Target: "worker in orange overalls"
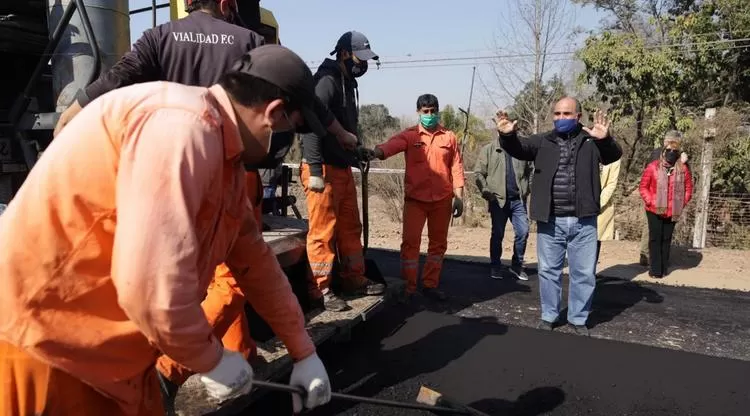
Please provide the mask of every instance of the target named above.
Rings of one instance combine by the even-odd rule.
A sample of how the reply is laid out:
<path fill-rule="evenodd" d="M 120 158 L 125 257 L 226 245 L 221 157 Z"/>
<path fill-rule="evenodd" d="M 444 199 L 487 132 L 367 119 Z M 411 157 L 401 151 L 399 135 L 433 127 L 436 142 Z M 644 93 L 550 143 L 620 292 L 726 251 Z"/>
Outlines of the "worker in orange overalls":
<path fill-rule="evenodd" d="M 217 265 L 224 262 L 235 277 L 238 289 L 286 346 L 294 363 L 290 382 L 307 390 L 304 406 L 299 395 L 293 395 L 294 411 L 316 407 L 330 400 L 330 382 L 306 329 L 304 316 L 289 283 L 270 247 L 264 242 L 247 197 L 243 163 L 257 163 L 269 154 L 273 131 L 288 131 L 304 124 L 317 133 L 325 130 L 311 108 L 315 105 L 313 75 L 300 57 L 279 45 L 267 45 L 251 50 L 210 89 L 165 82 L 142 83 L 114 90 L 89 104 L 57 136 L 0 218 L 0 377 L 0 416 L 55 415 L 160 415 L 164 413 L 155 367 L 156 359 L 163 353 L 183 367 L 199 374 L 210 396 L 223 402 L 250 392 L 254 372 L 243 355 L 222 346 L 201 305 Z"/>
<path fill-rule="evenodd" d="M 347 303 L 330 289 L 336 257 L 340 262 L 343 291 L 352 295 L 378 295 L 384 292 L 385 284 L 371 281 L 365 277 L 365 265 L 361 240 L 362 226 L 360 219 L 352 167 L 359 165 L 358 154 L 351 149 L 343 148 L 333 135 L 304 134 L 301 139 L 303 159 L 301 164 L 300 175 L 307 202 L 309 222 L 307 238 L 307 253 L 311 268 L 310 297 L 313 303 L 335 312 L 348 309 Z M 378 56 L 372 51 L 369 41 L 361 32 L 349 31 L 340 37 L 331 55 L 335 55 L 336 59 L 325 59 L 315 74 L 317 96 L 333 113 L 346 130 L 355 133 L 358 127 L 358 84 L 356 79 L 366 73 L 369 59 L 378 60 Z"/>
<path fill-rule="evenodd" d="M 55 130 L 55 136 L 91 101 L 114 89 L 142 82 L 164 80 L 189 85 L 207 87 L 215 84 L 220 78 L 243 54 L 266 43 L 260 34 L 242 26 L 236 0 L 187 1 L 188 16 L 147 30 L 128 52 L 111 69 L 104 73 L 94 82 L 79 92 L 75 101 L 61 116 Z M 215 271 L 215 279 L 209 287 L 207 296 L 202 305 L 215 333 L 226 348 L 240 352 L 250 360 L 256 355 L 256 345 L 251 337 L 244 309 L 245 302 L 227 265 L 221 263 Z M 245 180 L 248 196 L 253 207 L 257 222 L 262 224 L 262 186 L 257 167 L 278 162 L 279 157 L 283 158 L 295 136 L 286 133 L 278 135 L 286 140 L 274 140 L 275 148 L 270 149 L 268 157 L 258 163 L 245 165 L 247 172 Z M 178 388 L 192 373 L 176 364 L 170 357 L 162 356 L 157 366 L 165 381 L 167 401 L 171 402 Z M 320 103 L 316 103 L 316 110 L 334 137 L 346 147 L 353 148 L 356 143 L 356 137 L 345 130 L 330 112 Z M 227 40 L 212 44 L 193 42 L 189 35 L 195 33 L 210 33 Z"/>
<path fill-rule="evenodd" d="M 369 159 L 376 158 L 383 160 L 401 152 L 405 152 L 405 198 L 403 216 L 403 230 L 401 250 L 401 275 L 407 282 L 403 300 L 408 303 L 416 292 L 421 236 L 425 223 L 428 228 L 428 254 L 423 273 L 423 295 L 441 301 L 446 300 L 446 295 L 438 288 L 444 255 L 447 249 L 447 238 L 451 217 L 460 217 L 463 211 L 463 190 L 465 178 L 462 159 L 455 134 L 439 124 L 439 105 L 437 97 L 431 94 L 426 94 L 419 97 L 416 105 L 420 123 L 403 131 L 374 149 L 361 152 Z"/>

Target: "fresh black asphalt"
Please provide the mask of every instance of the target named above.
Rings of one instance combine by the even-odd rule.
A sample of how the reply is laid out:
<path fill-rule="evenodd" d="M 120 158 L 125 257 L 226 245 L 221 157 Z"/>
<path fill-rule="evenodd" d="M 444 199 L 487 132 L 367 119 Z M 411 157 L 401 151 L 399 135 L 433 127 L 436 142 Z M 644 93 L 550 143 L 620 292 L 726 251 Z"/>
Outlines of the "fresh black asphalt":
<path fill-rule="evenodd" d="M 597 283 L 593 313 L 590 319 L 591 337 L 576 336 L 565 324 L 551 333 L 535 329 L 540 314 L 537 276 L 532 270 L 530 282 L 520 282 L 509 276 L 502 280 L 489 279 L 486 264 L 446 260 L 441 286 L 452 298 L 443 305 L 421 298 L 409 306 L 392 304 L 369 321 L 356 327 L 349 342 L 326 345 L 318 350 L 327 367 L 335 391 L 364 396 L 413 402 L 422 384 L 491 415 L 750 415 L 750 293 L 664 286 L 603 279 Z M 333 401 L 307 415 L 419 415 L 423 412 Z M 246 414 L 291 414 L 288 395 L 272 393 L 248 410 Z M 398 253 L 372 250 L 367 255 L 375 260 L 386 275 L 398 276 Z"/>

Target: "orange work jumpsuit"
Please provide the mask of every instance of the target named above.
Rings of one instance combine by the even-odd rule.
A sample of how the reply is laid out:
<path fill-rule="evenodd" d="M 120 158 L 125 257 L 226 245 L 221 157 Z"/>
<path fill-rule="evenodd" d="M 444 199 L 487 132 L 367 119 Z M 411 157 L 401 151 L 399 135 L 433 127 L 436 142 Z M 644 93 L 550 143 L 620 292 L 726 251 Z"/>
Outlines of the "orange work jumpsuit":
<path fill-rule="evenodd" d="M 218 264 L 226 261 L 245 297 L 287 347 L 293 360 L 303 359 L 315 351 L 298 302 L 270 247 L 265 243 L 248 204 L 244 170 L 240 158 L 243 148 L 231 102 L 221 87 L 203 88 L 155 81 L 117 89 L 87 106 L 55 139 L 0 218 L 0 364 L 0 415 L 163 415 L 162 403 L 154 365 L 159 354 L 166 354 L 193 372 L 207 372 L 217 365 L 223 350 L 200 305 Z"/>
<path fill-rule="evenodd" d="M 454 189 L 463 188 L 465 180 L 463 163 L 455 134 L 441 126 L 431 133 L 419 125 L 407 129 L 396 135 L 377 147 L 382 150 L 385 159 L 405 151 L 405 199 L 403 215 L 403 228 L 401 250 L 401 275 L 407 281 L 406 290 L 408 294 L 416 292 L 421 238 L 422 231 L 426 221 L 428 229 L 428 254 L 423 273 L 423 287 L 435 289 L 438 285 L 444 255 L 447 249 L 447 238 L 452 212 Z"/>
<path fill-rule="evenodd" d="M 245 309 L 246 300 L 228 266 L 222 263 L 215 270 L 214 278 L 209 286 L 206 297 L 201 305 L 215 336 L 220 339 L 224 348 L 241 353 L 246 359 L 251 360 L 257 355 L 257 346 L 251 336 Z M 178 386 L 183 384 L 194 373 L 166 355 L 162 355 L 157 361 L 156 367 L 162 375 Z M 262 225 L 262 187 L 258 170 L 253 170 L 246 173 L 245 180 L 247 191 L 257 224 Z"/>
<path fill-rule="evenodd" d="M 317 192 L 309 189 L 310 169 L 308 163 L 301 163 L 300 176 L 306 198 L 308 213 L 307 255 L 311 266 L 314 284 L 310 289 L 312 299 L 320 298 L 329 288 L 332 276 L 333 264 L 338 253 L 342 267 L 341 276 L 346 289 L 354 289 L 366 283 L 363 251 L 361 239 L 362 228 L 357 200 L 357 193 L 351 168 L 342 168 L 326 164 L 322 166 L 325 185 L 323 192 Z"/>

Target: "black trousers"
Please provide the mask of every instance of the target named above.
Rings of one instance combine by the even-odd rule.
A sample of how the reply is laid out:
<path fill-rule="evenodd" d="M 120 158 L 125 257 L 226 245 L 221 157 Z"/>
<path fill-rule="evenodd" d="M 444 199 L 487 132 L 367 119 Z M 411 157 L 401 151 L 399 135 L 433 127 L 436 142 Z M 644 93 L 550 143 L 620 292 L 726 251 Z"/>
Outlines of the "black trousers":
<path fill-rule="evenodd" d="M 650 274 L 659 277 L 666 275 L 669 261 L 670 250 L 675 224 L 670 217 L 666 218 L 647 211 L 647 219 L 649 231 L 649 246 Z"/>

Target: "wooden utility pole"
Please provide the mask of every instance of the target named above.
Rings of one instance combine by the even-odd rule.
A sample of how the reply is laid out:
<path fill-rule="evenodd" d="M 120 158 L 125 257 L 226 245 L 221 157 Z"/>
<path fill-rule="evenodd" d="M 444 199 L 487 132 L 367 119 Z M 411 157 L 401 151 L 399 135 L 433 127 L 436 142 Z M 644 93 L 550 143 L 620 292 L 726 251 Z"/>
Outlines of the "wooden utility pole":
<path fill-rule="evenodd" d="M 716 108 L 707 108 L 705 112 L 706 126 L 704 130 L 704 137 L 701 161 L 701 168 L 699 194 L 696 203 L 696 210 L 693 240 L 693 248 L 705 249 L 706 241 L 706 233 L 708 220 L 709 200 L 712 172 L 712 164 L 713 140 L 716 134 L 716 128 L 714 124 L 714 120 L 716 112 Z"/>

